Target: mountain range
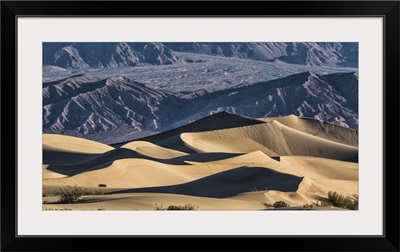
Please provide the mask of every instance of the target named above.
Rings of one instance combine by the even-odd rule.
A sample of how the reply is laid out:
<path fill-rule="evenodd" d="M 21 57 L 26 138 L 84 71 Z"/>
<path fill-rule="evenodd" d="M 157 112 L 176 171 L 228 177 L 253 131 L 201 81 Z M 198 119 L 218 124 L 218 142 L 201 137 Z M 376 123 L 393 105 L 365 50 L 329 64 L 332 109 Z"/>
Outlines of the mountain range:
<path fill-rule="evenodd" d="M 43 63 L 45 71 L 59 71 L 63 69 L 94 69 L 126 67 L 149 65 L 166 65 L 173 64 L 190 63 L 179 57 L 178 52 L 193 53 L 207 55 L 214 55 L 232 58 L 247 59 L 261 61 L 280 61 L 292 64 L 315 66 L 344 67 L 358 67 L 358 43 L 291 43 L 275 42 L 271 43 L 265 42 L 229 43 L 202 42 L 200 43 L 192 42 L 144 43 L 116 43 L 112 42 L 104 43 L 95 42 L 91 43 L 74 43 L 48 42 L 43 44 Z"/>
<path fill-rule="evenodd" d="M 153 131 L 158 132 L 181 126 L 209 115 L 223 111 L 255 118 L 266 117 L 272 117 L 291 114 L 318 119 L 354 129 L 358 129 L 358 75 L 354 73 L 340 73 L 325 75 L 319 75 L 312 72 L 303 72 L 274 80 L 250 84 L 243 84 L 222 90 L 212 91 L 201 89 L 191 92 L 179 92 L 173 93 L 151 88 L 147 86 L 123 76 L 115 76 L 107 78 L 95 77 L 87 74 L 79 75 L 53 82 L 43 83 L 43 132 L 81 136 L 85 136 L 102 132 L 110 132 L 120 129 L 124 129 L 125 133 L 132 132 Z M 110 142 L 110 140 L 96 139 L 100 141 Z"/>

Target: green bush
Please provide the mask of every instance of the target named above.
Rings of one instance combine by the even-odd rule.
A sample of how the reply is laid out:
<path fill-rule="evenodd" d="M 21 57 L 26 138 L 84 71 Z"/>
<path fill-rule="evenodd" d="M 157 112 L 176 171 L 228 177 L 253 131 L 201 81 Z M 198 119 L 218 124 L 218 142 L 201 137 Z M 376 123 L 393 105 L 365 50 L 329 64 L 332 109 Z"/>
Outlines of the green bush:
<path fill-rule="evenodd" d="M 290 205 L 283 201 L 276 201 L 272 206 L 276 208 L 287 207 L 291 206 Z"/>

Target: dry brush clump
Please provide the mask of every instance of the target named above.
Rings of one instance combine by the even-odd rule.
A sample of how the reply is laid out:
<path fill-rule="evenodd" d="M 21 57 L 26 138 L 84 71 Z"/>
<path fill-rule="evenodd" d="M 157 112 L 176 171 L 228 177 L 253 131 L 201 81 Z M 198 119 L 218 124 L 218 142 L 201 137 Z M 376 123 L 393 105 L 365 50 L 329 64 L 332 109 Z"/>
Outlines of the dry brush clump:
<path fill-rule="evenodd" d="M 277 201 L 272 204 L 264 202 L 261 202 L 262 206 L 263 204 L 267 209 L 280 208 L 286 207 L 290 207 L 291 206 L 284 201 Z"/>
<path fill-rule="evenodd" d="M 334 191 L 329 191 L 328 193 L 328 197 L 327 202 L 336 207 L 338 207 L 351 210 L 358 210 L 358 195 L 353 195 L 354 198 L 347 196 L 346 197 Z"/>
<path fill-rule="evenodd" d="M 182 206 L 171 205 L 166 208 L 161 204 L 159 207 L 158 204 L 155 204 L 155 210 L 198 210 L 199 206 L 189 203 Z"/>
<path fill-rule="evenodd" d="M 80 198 L 85 195 L 103 195 L 103 193 L 101 190 L 95 191 L 91 191 L 86 188 L 82 188 L 77 186 L 77 185 L 72 186 L 68 185 L 67 187 L 54 191 L 54 195 L 58 196 L 59 198 L 59 202 L 67 203 L 71 203 L 79 201 Z"/>
<path fill-rule="evenodd" d="M 307 203 L 303 205 L 303 208 L 307 209 L 311 209 L 317 204 L 313 203 L 309 203 L 311 204 Z"/>
<path fill-rule="evenodd" d="M 303 205 L 303 208 L 307 209 L 311 209 L 314 207 L 333 207 L 331 206 L 352 210 L 358 210 L 358 195 L 353 193 L 352 197 L 346 196 L 342 194 L 335 191 L 329 191 L 328 194 L 327 198 L 322 197 L 318 196 L 316 197 L 317 201 L 315 202 L 308 203 Z"/>

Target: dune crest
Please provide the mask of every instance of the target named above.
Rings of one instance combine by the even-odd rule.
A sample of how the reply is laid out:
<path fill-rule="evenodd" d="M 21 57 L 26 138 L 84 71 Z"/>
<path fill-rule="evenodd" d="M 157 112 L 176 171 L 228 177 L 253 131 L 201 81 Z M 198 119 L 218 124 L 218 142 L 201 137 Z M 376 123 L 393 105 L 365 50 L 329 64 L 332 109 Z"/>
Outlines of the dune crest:
<path fill-rule="evenodd" d="M 268 155 L 275 156 L 282 155 L 311 156 L 328 158 L 342 160 L 352 160 L 357 158 L 358 154 L 358 148 L 356 147 L 340 143 L 314 136 L 286 126 L 275 120 L 272 122 L 228 129 L 217 130 L 197 133 L 184 133 L 180 136 L 187 146 L 195 150 L 205 151 L 207 147 L 211 150 L 220 147 L 216 142 L 220 141 L 225 144 L 228 151 L 236 148 L 239 149 L 254 151 L 258 148 Z M 240 141 L 232 141 L 231 145 L 228 144 L 231 139 L 249 139 L 257 142 L 250 144 L 250 141 L 244 141 L 242 145 Z M 257 143 L 263 145 L 269 152 L 255 144 Z"/>
<path fill-rule="evenodd" d="M 152 143 L 144 141 L 133 141 L 131 142 L 126 144 L 122 146 L 121 147 L 121 148 L 130 149 L 135 151 L 142 155 L 154 158 L 161 159 L 167 159 L 174 158 L 186 155 L 188 155 L 188 153 L 183 152 L 166 148 L 164 148 Z"/>
<path fill-rule="evenodd" d="M 303 132 L 312 135 L 340 143 L 357 147 L 358 145 L 358 133 L 354 130 L 329 123 L 319 120 L 315 119 L 303 118 L 293 115 L 289 115 L 287 116 L 263 118 L 258 119 L 270 123 L 276 121 L 284 125 L 289 127 Z"/>
<path fill-rule="evenodd" d="M 63 135 L 53 134 L 43 134 L 42 137 L 43 150 L 60 151 L 66 151 L 74 153 L 103 153 L 107 151 L 113 150 L 114 148 L 108 145 L 100 143 L 95 141 L 89 140 L 82 138 Z"/>

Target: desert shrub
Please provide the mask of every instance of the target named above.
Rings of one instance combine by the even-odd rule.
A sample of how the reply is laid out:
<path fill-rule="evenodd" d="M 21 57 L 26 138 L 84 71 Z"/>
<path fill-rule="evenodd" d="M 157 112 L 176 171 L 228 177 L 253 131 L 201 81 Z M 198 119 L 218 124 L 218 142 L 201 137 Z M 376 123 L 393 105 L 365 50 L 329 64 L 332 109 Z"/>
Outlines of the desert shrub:
<path fill-rule="evenodd" d="M 164 208 L 162 204 L 159 207 L 156 203 L 155 210 L 198 210 L 199 207 L 195 205 L 193 205 L 189 203 L 182 206 L 179 206 L 171 205 L 166 208 Z"/>
<path fill-rule="evenodd" d="M 333 191 L 329 191 L 328 194 L 328 200 L 332 205 L 340 207 L 344 204 L 344 199 L 345 197 L 343 195 Z"/>
<path fill-rule="evenodd" d="M 85 190 L 81 188 L 76 185 L 72 186 L 68 185 L 67 187 L 54 191 L 54 195 L 59 196 L 59 201 L 61 202 L 65 202 L 69 203 L 78 201 L 85 193 Z"/>
<path fill-rule="evenodd" d="M 352 210 L 357 210 L 358 208 L 358 195 L 354 195 L 355 199 L 353 199 L 347 196 L 348 197 L 343 196 L 343 195 L 333 191 L 329 191 L 328 194 L 328 202 L 332 205 L 338 207 L 347 209 Z"/>
<path fill-rule="evenodd" d="M 45 211 L 70 211 L 73 209 L 65 207 L 64 208 L 56 209 L 58 208 L 54 208 L 42 209 Z"/>
<path fill-rule="evenodd" d="M 272 204 L 264 202 L 261 202 L 262 206 L 263 205 L 267 208 L 272 208 L 273 207 Z"/>
<path fill-rule="evenodd" d="M 326 199 L 321 199 L 323 200 L 317 201 L 316 206 L 325 207 L 329 207 L 333 205 Z"/>
<path fill-rule="evenodd" d="M 68 185 L 67 187 L 54 191 L 54 195 L 55 195 L 59 197 L 59 201 L 62 202 L 70 203 L 78 201 L 83 195 L 103 195 L 103 193 L 101 190 L 93 191 L 89 190 L 86 188 L 81 188 L 76 185 L 72 186 Z"/>
<path fill-rule="evenodd" d="M 103 192 L 100 190 L 95 191 L 91 191 L 85 188 L 84 191 L 84 195 L 103 195 Z"/>
<path fill-rule="evenodd" d="M 199 206 L 193 205 L 189 203 L 190 204 L 186 204 L 183 206 L 177 206 L 171 205 L 166 209 L 169 210 L 197 210 Z"/>
<path fill-rule="evenodd" d="M 290 205 L 283 201 L 276 201 L 276 202 L 272 204 L 264 202 L 261 202 L 261 204 L 265 206 L 267 209 L 274 208 L 289 207 Z"/>
<path fill-rule="evenodd" d="M 304 203 L 303 208 L 309 209 L 312 209 L 315 204 L 313 203 L 307 204 L 309 203 L 305 204 Z"/>
<path fill-rule="evenodd" d="M 98 187 L 106 187 L 108 185 L 104 184 L 99 184 Z"/>
<path fill-rule="evenodd" d="M 44 193 L 42 193 L 42 197 L 46 197 L 48 196 Z"/>
<path fill-rule="evenodd" d="M 276 208 L 287 207 L 291 206 L 290 205 L 283 201 L 276 201 L 272 206 Z"/>
<path fill-rule="evenodd" d="M 155 206 L 155 210 L 165 210 L 167 209 L 163 207 L 163 205 L 162 203 L 159 207 L 157 203 L 156 202 Z"/>
<path fill-rule="evenodd" d="M 353 195 L 354 199 L 352 199 L 349 197 L 348 197 L 350 200 L 350 203 L 346 204 L 346 208 L 350 210 L 358 210 L 358 195 Z"/>

